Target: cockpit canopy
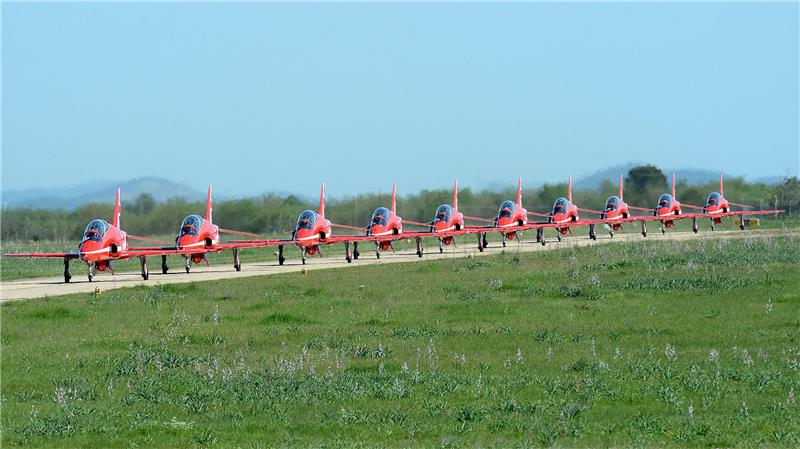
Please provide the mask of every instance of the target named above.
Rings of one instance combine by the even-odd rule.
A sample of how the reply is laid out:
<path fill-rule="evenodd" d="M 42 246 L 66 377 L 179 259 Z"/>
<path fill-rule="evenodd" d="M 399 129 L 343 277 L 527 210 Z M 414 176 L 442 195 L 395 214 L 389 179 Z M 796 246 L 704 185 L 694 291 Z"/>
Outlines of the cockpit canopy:
<path fill-rule="evenodd" d="M 666 208 L 671 206 L 672 205 L 673 199 L 671 195 L 665 193 L 660 196 L 658 202 L 658 207 L 661 208 Z"/>
<path fill-rule="evenodd" d="M 451 205 L 444 204 L 438 207 L 434 220 L 434 222 L 448 222 L 453 214 L 453 209 Z"/>
<path fill-rule="evenodd" d="M 107 221 L 100 219 L 95 219 L 88 224 L 84 233 L 83 240 L 101 241 L 103 237 L 108 230 L 110 225 Z"/>
<path fill-rule="evenodd" d="M 180 231 L 179 236 L 189 235 L 192 236 L 196 236 L 201 228 L 203 223 L 203 218 L 197 215 L 189 215 L 182 222 Z"/>
<path fill-rule="evenodd" d="M 608 212 L 614 212 L 619 211 L 620 205 L 620 199 L 616 196 L 611 196 L 607 199 L 605 211 Z"/>
<path fill-rule="evenodd" d="M 709 206 L 716 206 L 720 205 L 722 196 L 717 192 L 712 192 L 708 197 L 706 205 Z"/>
<path fill-rule="evenodd" d="M 372 216 L 371 225 L 380 225 L 385 226 L 387 223 L 391 213 L 388 209 L 384 207 L 380 207 L 375 210 Z"/>
<path fill-rule="evenodd" d="M 309 210 L 304 210 L 299 216 L 297 222 L 296 229 L 306 229 L 310 230 L 317 221 L 318 215 L 315 211 Z"/>
<path fill-rule="evenodd" d="M 568 212 L 569 203 L 567 199 L 562 197 L 557 199 L 554 203 L 552 211 L 552 214 L 560 214 L 558 213 L 564 214 Z"/>
<path fill-rule="evenodd" d="M 500 217 L 511 218 L 516 208 L 516 204 L 512 201 L 505 201 L 501 203 L 498 216 Z"/>

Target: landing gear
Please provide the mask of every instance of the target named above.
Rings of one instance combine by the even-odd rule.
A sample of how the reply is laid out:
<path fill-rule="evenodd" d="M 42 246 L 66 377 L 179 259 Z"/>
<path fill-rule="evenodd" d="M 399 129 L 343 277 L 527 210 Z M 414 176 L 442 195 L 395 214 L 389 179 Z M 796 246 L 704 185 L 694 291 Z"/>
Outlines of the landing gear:
<path fill-rule="evenodd" d="M 561 242 L 562 240 L 561 232 L 562 231 L 558 230 L 557 237 L 558 242 Z"/>
<path fill-rule="evenodd" d="M 506 247 L 507 243 L 507 238 L 505 234 L 502 234 L 502 246 L 505 247 Z"/>
<path fill-rule="evenodd" d="M 486 233 L 482 233 L 482 238 L 483 248 L 487 248 L 488 246 L 487 234 Z"/>
<path fill-rule="evenodd" d="M 641 232 L 642 236 L 646 238 L 647 236 L 647 230 L 645 221 L 641 221 Z"/>
<path fill-rule="evenodd" d="M 713 233 L 715 230 L 715 224 L 713 220 L 713 218 L 710 223 L 710 228 Z"/>
<path fill-rule="evenodd" d="M 745 229 L 745 225 L 744 216 L 742 215 L 740 215 L 740 219 L 739 226 L 740 230 L 744 231 Z"/>
<path fill-rule="evenodd" d="M 64 279 L 65 283 L 69 283 L 71 279 L 71 275 L 69 269 L 70 258 L 66 257 L 64 259 Z"/>
<path fill-rule="evenodd" d="M 167 274 L 169 269 L 167 262 L 167 257 L 166 255 L 162 255 L 161 258 L 161 262 L 162 274 Z"/>
<path fill-rule="evenodd" d="M 283 265 L 285 261 L 285 258 L 283 254 L 284 247 L 283 245 L 279 245 L 278 248 L 278 261 L 279 265 Z"/>
<path fill-rule="evenodd" d="M 360 255 L 358 248 L 358 242 L 353 242 L 353 248 L 354 246 L 353 254 L 353 258 L 356 260 L 358 260 Z"/>
<path fill-rule="evenodd" d="M 380 252 L 380 248 L 378 247 L 376 247 L 375 254 L 377 259 L 380 259 L 381 255 Z"/>
<path fill-rule="evenodd" d="M 479 252 L 483 252 L 485 245 L 485 234 L 483 233 L 478 233 L 477 236 L 478 244 L 478 248 Z"/>
<path fill-rule="evenodd" d="M 440 254 L 444 252 L 444 244 L 442 240 L 440 238 L 439 243 L 439 245 L 438 246 Z"/>
<path fill-rule="evenodd" d="M 693 233 L 697 233 L 698 231 L 697 219 L 698 218 L 694 217 L 692 219 L 692 229 Z"/>
<path fill-rule="evenodd" d="M 191 261 L 189 257 L 188 256 L 185 260 L 185 271 L 188 275 L 190 273 L 191 263 Z"/>
<path fill-rule="evenodd" d="M 96 265 L 94 264 L 90 264 L 88 270 L 88 276 L 89 282 L 93 282 L 96 271 Z"/>
<path fill-rule="evenodd" d="M 307 255 L 306 249 L 304 246 L 301 250 L 301 260 L 303 265 L 307 264 L 306 263 L 306 253 Z"/>
<path fill-rule="evenodd" d="M 665 235 L 666 231 L 666 229 L 663 225 L 660 229 L 662 233 L 662 235 Z"/>
<path fill-rule="evenodd" d="M 236 271 L 241 271 L 240 250 L 238 249 L 233 249 L 234 267 Z"/>
<path fill-rule="evenodd" d="M 595 225 L 596 224 L 593 223 L 589 224 L 589 237 L 590 239 L 595 241 L 597 240 L 597 236 L 595 230 Z"/>
<path fill-rule="evenodd" d="M 142 256 L 141 258 L 140 256 L 141 268 L 141 275 L 144 280 L 148 280 L 149 278 L 149 271 L 148 269 L 146 257 Z"/>
<path fill-rule="evenodd" d="M 421 244 L 421 237 L 416 237 L 416 253 L 419 258 L 421 258 L 423 254 L 423 250 Z"/>
<path fill-rule="evenodd" d="M 350 250 L 350 242 L 345 242 L 345 258 L 348 264 L 352 262 L 352 256 Z"/>

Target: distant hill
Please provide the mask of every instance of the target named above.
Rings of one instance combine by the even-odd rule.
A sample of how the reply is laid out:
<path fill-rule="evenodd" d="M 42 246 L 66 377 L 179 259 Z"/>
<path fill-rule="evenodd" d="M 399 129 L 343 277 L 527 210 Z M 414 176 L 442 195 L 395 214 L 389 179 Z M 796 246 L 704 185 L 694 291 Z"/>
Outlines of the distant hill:
<path fill-rule="evenodd" d="M 594 189 L 600 186 L 603 180 L 608 180 L 615 184 L 618 183 L 620 173 L 625 176 L 632 167 L 647 164 L 639 162 L 632 162 L 626 164 L 610 167 L 579 178 L 574 181 L 574 185 L 576 189 Z M 718 180 L 720 173 L 716 171 L 701 169 L 677 168 L 663 168 L 659 167 L 668 177 L 674 172 L 678 180 L 683 180 L 690 184 L 699 184 L 708 182 Z M 774 184 L 779 182 L 784 178 L 780 176 L 771 176 L 752 179 L 747 179 L 752 182 L 762 182 L 768 184 Z M 738 174 L 726 174 L 726 177 L 734 177 L 739 176 Z"/>
<path fill-rule="evenodd" d="M 40 189 L 6 190 L 2 192 L 3 207 L 15 208 L 20 207 L 27 207 L 45 209 L 72 209 L 81 205 L 94 202 L 113 202 L 114 192 L 117 187 L 121 188 L 123 200 L 130 200 L 142 193 L 151 193 L 157 201 L 163 201 L 169 198 L 182 197 L 190 201 L 203 201 L 206 194 L 193 188 L 158 177 L 141 177 L 119 183 L 110 181 L 83 184 L 70 187 Z"/>

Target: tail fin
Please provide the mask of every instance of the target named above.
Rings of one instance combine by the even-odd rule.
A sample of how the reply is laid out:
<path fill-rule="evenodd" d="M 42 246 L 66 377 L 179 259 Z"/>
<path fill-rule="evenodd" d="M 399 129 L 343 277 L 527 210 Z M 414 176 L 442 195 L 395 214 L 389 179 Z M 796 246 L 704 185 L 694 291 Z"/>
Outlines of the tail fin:
<path fill-rule="evenodd" d="M 394 182 L 393 185 L 391 203 L 391 212 L 394 213 L 396 212 L 396 182 Z"/>
<path fill-rule="evenodd" d="M 516 202 L 517 206 L 521 206 L 522 196 L 522 190 L 521 181 L 521 177 L 518 177 L 518 187 L 517 198 Z"/>
<path fill-rule="evenodd" d="M 673 172 L 672 177 L 672 188 L 671 190 L 672 198 L 675 199 L 675 175 Z"/>
<path fill-rule="evenodd" d="M 457 179 L 454 183 L 453 198 L 453 202 L 452 204 L 453 208 L 457 210 L 458 208 L 458 200 L 457 183 Z"/>
<path fill-rule="evenodd" d="M 112 221 L 112 225 L 119 229 L 121 225 L 121 197 L 120 188 L 118 188 L 116 192 L 115 205 L 114 209 L 114 213 Z"/>
<path fill-rule="evenodd" d="M 212 186 L 210 185 L 209 184 L 207 196 L 207 201 L 205 217 L 204 217 L 206 221 L 211 222 L 212 222 L 212 213 L 213 209 L 212 204 Z"/>
<path fill-rule="evenodd" d="M 723 176 L 721 172 L 720 177 L 720 181 L 719 192 L 722 197 L 724 197 L 723 182 Z"/>
<path fill-rule="evenodd" d="M 620 173 L 619 182 L 619 199 L 622 200 L 623 198 L 623 177 Z"/>
<path fill-rule="evenodd" d="M 571 176 L 569 176 L 568 179 L 568 200 L 571 204 L 572 202 L 572 189 Z"/>
<path fill-rule="evenodd" d="M 320 199 L 319 209 L 318 211 L 320 215 L 324 217 L 325 215 L 324 211 L 325 203 L 324 197 L 325 191 L 325 186 L 323 182 L 321 186 Z"/>

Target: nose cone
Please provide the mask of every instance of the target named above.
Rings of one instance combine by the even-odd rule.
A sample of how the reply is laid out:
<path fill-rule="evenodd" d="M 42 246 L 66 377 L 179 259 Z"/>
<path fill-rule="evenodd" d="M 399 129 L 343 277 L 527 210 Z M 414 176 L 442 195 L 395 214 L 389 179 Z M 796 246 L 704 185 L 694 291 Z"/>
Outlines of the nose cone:
<path fill-rule="evenodd" d="M 671 213 L 671 207 L 658 207 L 657 209 L 657 213 L 660 215 L 666 215 Z"/>
<path fill-rule="evenodd" d="M 376 223 L 370 225 L 369 230 L 370 235 L 381 235 L 385 234 L 389 232 L 389 228 L 388 225 L 384 225 Z"/>
<path fill-rule="evenodd" d="M 194 236 L 186 234 L 179 237 L 177 241 L 177 246 L 181 247 L 194 246 L 199 246 L 195 244 L 201 241 L 199 236 Z"/>
<path fill-rule="evenodd" d="M 296 229 L 295 234 L 295 240 L 310 240 L 317 235 L 315 233 L 312 229 L 299 228 L 301 229 Z"/>
<path fill-rule="evenodd" d="M 516 220 L 512 217 L 504 216 L 500 216 L 497 221 L 498 226 L 510 226 L 516 223 Z"/>
<path fill-rule="evenodd" d="M 81 258 L 86 261 L 95 261 L 105 259 L 111 250 L 101 241 L 85 240 L 87 241 L 82 242 L 80 246 Z"/>
<path fill-rule="evenodd" d="M 449 231 L 452 226 L 449 221 L 438 221 L 434 223 L 434 231 L 439 232 Z"/>
<path fill-rule="evenodd" d="M 566 213 L 560 212 L 553 214 L 553 220 L 556 222 L 561 222 L 566 220 L 568 218 L 567 217 Z"/>

